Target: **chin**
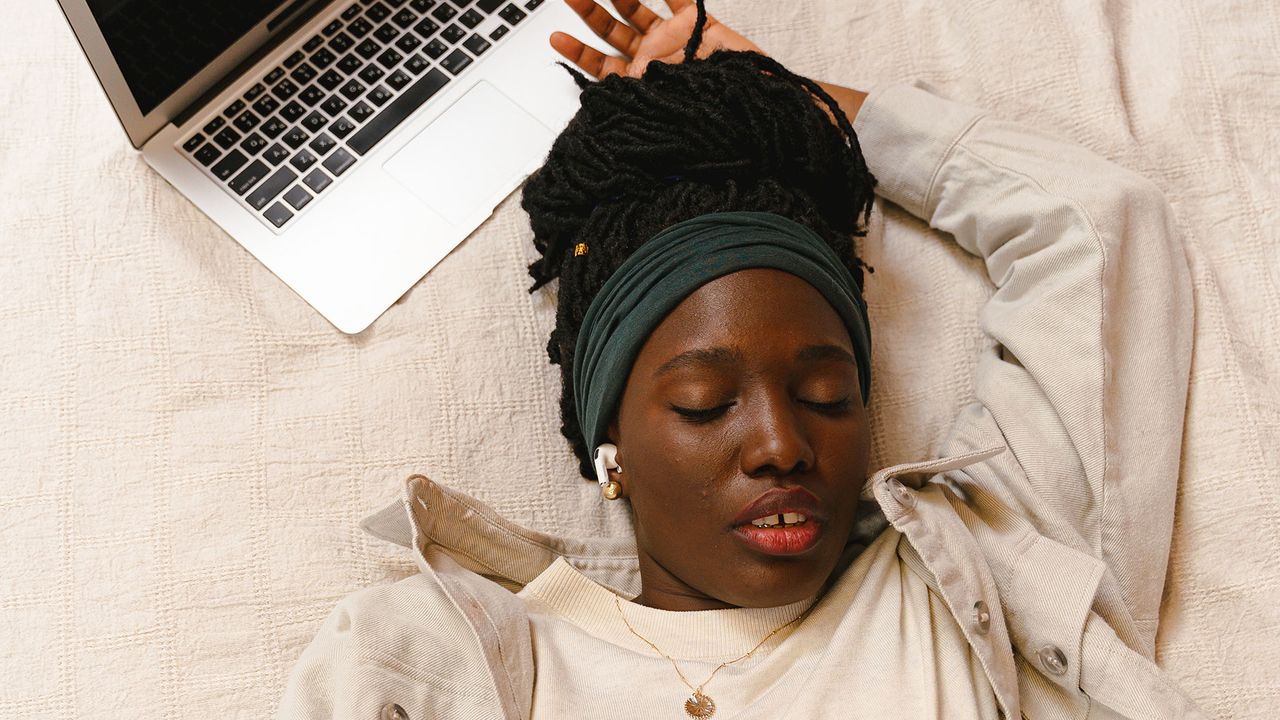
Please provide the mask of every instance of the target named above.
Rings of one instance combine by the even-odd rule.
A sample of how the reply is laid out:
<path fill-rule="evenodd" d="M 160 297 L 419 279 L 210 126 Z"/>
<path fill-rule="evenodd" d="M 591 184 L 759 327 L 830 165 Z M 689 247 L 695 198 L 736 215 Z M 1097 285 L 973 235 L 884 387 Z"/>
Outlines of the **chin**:
<path fill-rule="evenodd" d="M 752 570 L 745 575 L 733 595 L 721 595 L 720 600 L 742 607 L 775 607 L 790 604 L 811 597 L 819 592 L 834 569 L 835 559 L 829 560 L 814 557 L 805 562 L 797 558 L 777 559 L 771 558 L 762 563 L 754 561 Z"/>

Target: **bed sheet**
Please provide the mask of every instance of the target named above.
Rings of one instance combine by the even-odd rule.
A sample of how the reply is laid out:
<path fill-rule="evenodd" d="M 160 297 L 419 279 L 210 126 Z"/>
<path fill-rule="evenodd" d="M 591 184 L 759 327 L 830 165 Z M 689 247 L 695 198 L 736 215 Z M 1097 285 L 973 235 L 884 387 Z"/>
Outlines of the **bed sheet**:
<path fill-rule="evenodd" d="M 361 533 L 356 521 L 396 498 L 406 475 L 417 471 L 476 495 L 521 522 L 574 535 L 626 532 L 627 518 L 580 478 L 557 423 L 558 376 L 543 352 L 555 311 L 550 293 L 528 294 L 525 266 L 535 255 L 517 191 L 477 231 L 369 329 L 355 337 L 340 334 L 146 166 L 129 145 L 54 2 L 8 3 L 0 54 L 0 641 L 0 717 L 267 717 L 291 666 L 337 598 L 353 590 L 413 573 L 408 556 Z M 1078 0 L 964 3 L 718 0 L 708 9 L 800 74 L 855 87 L 923 77 L 950 95 L 1071 139 L 1152 178 L 1168 194 L 1185 237 L 1196 293 L 1195 351 L 1172 555 L 1158 640 L 1158 660 L 1214 718 L 1280 717 L 1280 503 L 1276 467 L 1280 445 L 1280 100 L 1280 18 L 1271 0 Z M 972 398 L 971 372 L 984 339 L 975 316 L 988 291 L 976 261 L 893 206 L 884 205 L 859 249 L 875 268 L 867 293 L 876 342 L 873 465 L 893 464 L 933 452 L 956 408 Z"/>

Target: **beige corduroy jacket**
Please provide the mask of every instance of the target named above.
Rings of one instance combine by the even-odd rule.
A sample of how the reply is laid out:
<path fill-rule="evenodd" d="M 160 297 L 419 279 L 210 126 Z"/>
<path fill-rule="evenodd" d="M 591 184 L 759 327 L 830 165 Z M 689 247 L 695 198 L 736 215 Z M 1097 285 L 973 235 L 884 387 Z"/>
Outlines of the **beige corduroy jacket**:
<path fill-rule="evenodd" d="M 981 328 L 996 342 L 978 359 L 975 400 L 957 415 L 938 458 L 879 469 L 863 492 L 910 544 L 904 563 L 942 597 L 982 664 L 1004 718 L 1054 719 L 1204 717 L 1151 660 L 1170 541 L 1192 346 L 1191 279 L 1171 209 L 1155 184 L 1076 145 L 943 97 L 921 83 L 873 88 L 854 123 L 880 195 L 954 238 L 963 249 L 983 259 L 995 291 L 980 313 Z M 279 710 L 281 720 L 308 718 L 528 718 L 535 674 L 528 619 L 516 592 L 562 554 L 595 581 L 631 596 L 639 592 L 635 547 L 630 539 L 565 540 L 517 526 L 474 499 L 415 474 L 406 483 L 404 502 L 365 521 L 366 530 L 411 547 L 421 572 L 398 583 L 359 590 L 340 602 L 294 668 Z M 861 717 L 893 718 L 895 708 L 856 708 Z"/>

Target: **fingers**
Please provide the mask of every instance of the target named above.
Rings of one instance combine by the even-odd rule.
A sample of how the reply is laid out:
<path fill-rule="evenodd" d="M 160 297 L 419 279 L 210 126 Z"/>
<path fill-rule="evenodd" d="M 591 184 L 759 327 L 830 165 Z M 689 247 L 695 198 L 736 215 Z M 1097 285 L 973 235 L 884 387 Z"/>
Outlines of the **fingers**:
<path fill-rule="evenodd" d="M 593 0 L 565 0 L 568 5 L 581 17 L 591 30 L 613 47 L 629 57 L 635 54 L 635 50 L 640 40 L 640 33 L 625 23 L 618 20 L 606 9 Z M 639 6 L 639 0 L 631 0 L 635 5 Z"/>
<path fill-rule="evenodd" d="M 695 4 L 694 0 L 664 0 L 674 14 L 686 7 L 694 6 Z"/>
<path fill-rule="evenodd" d="M 614 0 L 613 6 L 629 23 L 643 33 L 648 31 L 654 22 L 663 19 L 647 8 L 638 0 Z"/>
<path fill-rule="evenodd" d="M 589 74 L 599 79 L 612 74 L 625 74 L 627 63 L 625 59 L 608 56 L 585 44 L 573 36 L 560 32 L 553 32 L 550 38 L 551 45 L 557 52 Z"/>

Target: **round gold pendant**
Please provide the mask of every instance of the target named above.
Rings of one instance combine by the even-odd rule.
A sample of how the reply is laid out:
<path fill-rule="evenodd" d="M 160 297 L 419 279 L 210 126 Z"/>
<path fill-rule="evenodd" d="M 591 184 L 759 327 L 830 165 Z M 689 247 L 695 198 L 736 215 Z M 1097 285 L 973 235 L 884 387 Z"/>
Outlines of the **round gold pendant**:
<path fill-rule="evenodd" d="M 715 712 L 715 703 L 711 698 L 697 691 L 685 702 L 685 710 L 688 715 L 693 718 L 703 719 L 712 717 Z"/>

